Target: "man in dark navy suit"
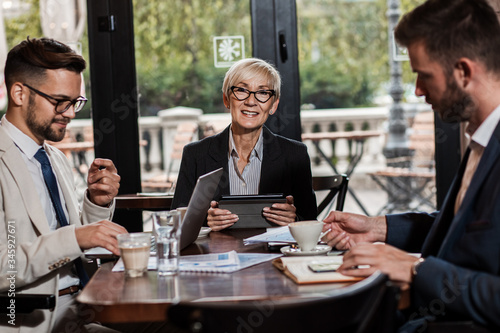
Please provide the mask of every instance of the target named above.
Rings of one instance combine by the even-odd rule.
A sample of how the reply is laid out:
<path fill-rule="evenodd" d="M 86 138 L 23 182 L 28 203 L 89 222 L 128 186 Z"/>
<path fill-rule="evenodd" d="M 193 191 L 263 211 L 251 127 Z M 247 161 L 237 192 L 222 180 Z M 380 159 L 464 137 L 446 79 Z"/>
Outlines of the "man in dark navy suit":
<path fill-rule="evenodd" d="M 471 141 L 441 211 L 430 214 L 412 213 L 372 217 L 332 211 L 326 220 L 325 230 L 332 229 L 322 240 L 339 249 L 349 249 L 339 270 L 343 274 L 353 276 L 367 276 L 378 270 L 388 274 L 391 279 L 411 288 L 411 305 L 406 318 L 407 322 L 400 328 L 400 332 L 424 331 L 427 321 L 471 320 L 477 323 L 498 329 L 500 325 L 500 127 L 500 27 L 495 13 L 485 0 L 429 0 L 403 17 L 395 31 L 396 41 L 408 49 L 412 69 L 417 75 L 415 94 L 424 97 L 443 120 L 453 122 L 467 122 L 466 131 Z M 422 252 L 420 259 L 407 252 Z"/>

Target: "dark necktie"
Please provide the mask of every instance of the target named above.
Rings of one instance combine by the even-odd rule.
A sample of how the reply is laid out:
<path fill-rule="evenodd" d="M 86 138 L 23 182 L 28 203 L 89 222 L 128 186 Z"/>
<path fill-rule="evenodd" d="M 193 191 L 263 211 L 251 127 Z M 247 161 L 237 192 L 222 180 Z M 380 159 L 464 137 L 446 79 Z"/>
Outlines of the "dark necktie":
<path fill-rule="evenodd" d="M 68 225 L 68 223 L 62 207 L 58 189 L 57 182 L 50 163 L 46 153 L 44 149 L 40 148 L 34 156 L 39 162 L 41 164 L 44 180 L 50 195 L 56 214 L 57 219 L 60 225 L 60 227 L 64 227 Z M 85 286 L 89 279 L 84 269 L 83 264 L 81 258 L 78 258 L 74 261 L 76 270 L 82 286 Z"/>

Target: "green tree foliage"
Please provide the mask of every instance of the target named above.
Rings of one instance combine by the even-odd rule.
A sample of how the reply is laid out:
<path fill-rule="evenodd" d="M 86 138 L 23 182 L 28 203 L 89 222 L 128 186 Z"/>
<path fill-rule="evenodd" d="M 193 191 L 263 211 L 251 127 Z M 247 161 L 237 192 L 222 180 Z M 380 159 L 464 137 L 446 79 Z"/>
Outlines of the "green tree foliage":
<path fill-rule="evenodd" d="M 381 82 L 387 79 L 387 34 L 383 32 L 385 27 L 384 8 L 375 2 L 349 2 L 337 0 L 297 0 L 299 43 L 299 61 L 301 80 L 301 93 L 302 103 L 312 104 L 317 108 L 347 107 L 364 105 L 368 104 L 371 95 Z"/>
<path fill-rule="evenodd" d="M 229 1 L 217 0 L 209 2 L 205 0 L 134 0 L 134 21 L 137 75 L 139 83 L 141 115 L 153 115 L 159 110 L 181 105 L 200 108 L 209 113 L 224 111 L 221 88 L 226 68 L 219 69 L 214 67 L 213 44 L 213 36 L 222 36 L 243 35 L 247 41 L 245 53 L 249 57 L 251 23 L 249 5 L 249 1 Z"/>
<path fill-rule="evenodd" d="M 24 40 L 29 36 L 33 38 L 42 36 L 42 31 L 40 22 L 39 9 L 39 0 L 26 0 L 25 3 L 29 3 L 29 11 L 23 14 L 16 17 L 10 18 L 5 18 L 5 30 L 8 48 L 12 47 L 20 42 Z"/>
<path fill-rule="evenodd" d="M 387 0 L 357 1 L 349 0 L 297 0 L 298 25 L 299 62 L 301 81 L 301 99 L 303 104 L 312 104 L 317 108 L 348 107 L 370 105 L 372 97 L 382 84 L 389 81 L 387 17 Z M 402 13 L 411 8 L 424 0 L 406 0 L 401 3 Z M 410 81 L 412 77 L 406 73 L 405 78 Z M 405 63 L 405 70 L 409 71 L 409 66 Z"/>
<path fill-rule="evenodd" d="M 39 16 L 39 1 L 35 0 L 26 1 L 30 6 L 29 11 L 16 17 L 8 18 L 4 18 L 5 33 L 6 35 L 7 47 L 10 48 L 23 40 L 25 40 L 27 36 L 33 37 L 37 37 L 41 35 L 41 28 Z M 4 114 L 6 108 L 5 106 L 4 110 L 0 110 L 0 116 Z M 4 67 L 4 64 L 0 65 Z"/>
<path fill-rule="evenodd" d="M 181 105 L 200 108 L 207 113 L 224 112 L 221 89 L 223 78 L 227 68 L 214 68 L 213 37 L 243 35 L 245 39 L 245 53 L 247 57 L 251 56 L 251 24 L 249 0 L 133 0 L 136 59 L 136 65 L 142 116 L 155 115 L 159 110 Z M 316 108 L 348 107 L 369 105 L 376 90 L 389 79 L 387 29 L 387 0 L 297 0 L 299 62 L 301 85 L 301 102 L 314 104 Z M 5 22 L 8 46 L 12 47 L 27 36 L 37 37 L 42 35 L 39 16 L 39 0 L 27 0 L 31 5 L 30 12 L 15 18 L 8 18 Z M 424 0 L 401 0 L 401 13 L 406 12 Z M 404 80 L 411 83 L 414 79 L 408 63 L 404 62 Z M 86 33 L 82 40 L 83 56 L 88 59 L 88 39 Z M 89 116 L 90 102 L 78 115 L 79 118 Z M 84 74 L 88 92 L 89 77 L 87 69 Z"/>

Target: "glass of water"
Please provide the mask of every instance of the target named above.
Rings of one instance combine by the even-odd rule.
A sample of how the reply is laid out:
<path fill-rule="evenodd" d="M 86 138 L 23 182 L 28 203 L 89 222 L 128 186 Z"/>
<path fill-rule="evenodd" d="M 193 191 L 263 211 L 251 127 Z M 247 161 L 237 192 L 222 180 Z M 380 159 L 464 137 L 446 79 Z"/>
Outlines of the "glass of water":
<path fill-rule="evenodd" d="M 181 229 L 181 213 L 178 211 L 172 210 L 170 211 L 164 211 L 154 212 L 152 215 L 156 244 L 157 267 L 158 275 L 163 276 L 174 275 L 178 274 L 179 270 L 180 243 Z"/>

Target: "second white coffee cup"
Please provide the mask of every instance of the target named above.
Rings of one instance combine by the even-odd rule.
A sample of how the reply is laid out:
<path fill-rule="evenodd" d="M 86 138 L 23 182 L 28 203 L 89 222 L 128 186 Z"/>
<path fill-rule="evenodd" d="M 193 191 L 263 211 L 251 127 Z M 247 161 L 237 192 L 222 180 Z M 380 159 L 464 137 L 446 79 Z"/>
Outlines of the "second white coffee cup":
<path fill-rule="evenodd" d="M 309 221 L 302 221 L 290 223 L 288 226 L 291 234 L 297 242 L 299 247 L 302 252 L 308 252 L 313 250 L 316 246 L 319 240 L 320 235 L 323 227 L 323 223 L 315 220 Z"/>

